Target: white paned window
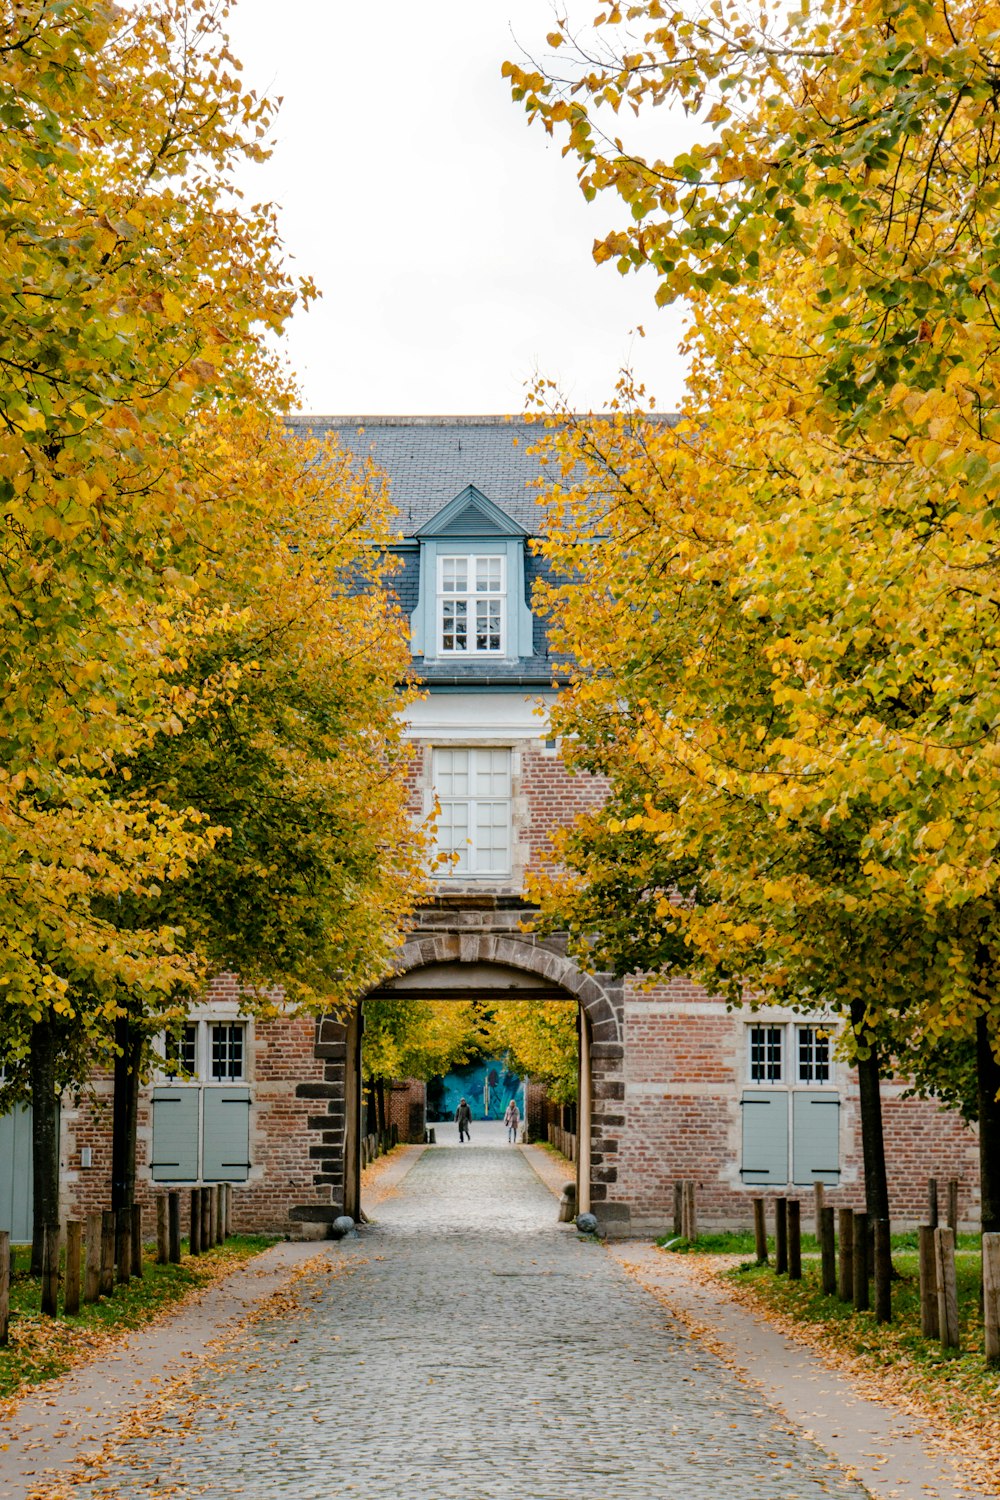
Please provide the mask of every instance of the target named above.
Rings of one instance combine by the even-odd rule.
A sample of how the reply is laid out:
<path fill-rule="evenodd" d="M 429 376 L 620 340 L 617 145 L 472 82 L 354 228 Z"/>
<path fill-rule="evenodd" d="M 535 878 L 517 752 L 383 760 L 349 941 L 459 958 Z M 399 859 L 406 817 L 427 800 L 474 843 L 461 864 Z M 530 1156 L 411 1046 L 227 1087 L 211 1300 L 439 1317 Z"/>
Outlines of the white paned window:
<path fill-rule="evenodd" d="M 751 1082 L 781 1082 L 783 1075 L 783 1026 L 752 1025 L 748 1028 L 749 1034 L 749 1074 Z"/>
<path fill-rule="evenodd" d="M 511 754 L 509 749 L 470 749 L 435 749 L 433 763 L 434 790 L 440 806 L 437 836 L 438 855 L 453 857 L 440 871 L 445 875 L 504 875 L 510 872 L 511 852 Z"/>
<path fill-rule="evenodd" d="M 169 1076 L 184 1075 L 196 1078 L 198 1071 L 197 1042 L 198 1038 L 198 1027 L 196 1023 L 184 1023 L 177 1032 L 168 1033 L 165 1040 L 165 1048 L 166 1070 Z"/>
<path fill-rule="evenodd" d="M 439 643 L 441 652 L 451 654 L 500 654 L 504 649 L 506 601 L 505 556 L 492 554 L 470 554 L 438 557 L 438 603 Z"/>
<path fill-rule="evenodd" d="M 211 1078 L 213 1082 L 234 1082 L 244 1079 L 244 1046 L 245 1026 L 241 1023 L 212 1023 L 211 1028 Z"/>
<path fill-rule="evenodd" d="M 797 1035 L 797 1077 L 799 1083 L 828 1083 L 830 1079 L 830 1043 L 828 1034 L 821 1028 L 809 1025 L 803 1025 L 795 1028 Z"/>
<path fill-rule="evenodd" d="M 246 1024 L 242 1022 L 197 1021 L 182 1024 L 179 1030 L 167 1034 L 163 1039 L 164 1075 L 181 1083 L 230 1083 L 244 1080 L 246 1076 Z"/>

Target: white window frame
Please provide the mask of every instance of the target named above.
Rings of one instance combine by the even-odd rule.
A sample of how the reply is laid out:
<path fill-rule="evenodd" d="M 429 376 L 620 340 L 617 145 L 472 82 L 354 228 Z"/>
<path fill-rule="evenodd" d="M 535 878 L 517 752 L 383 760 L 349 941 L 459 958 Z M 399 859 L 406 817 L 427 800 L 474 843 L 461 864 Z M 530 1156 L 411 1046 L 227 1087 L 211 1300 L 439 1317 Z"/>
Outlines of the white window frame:
<path fill-rule="evenodd" d="M 807 1022 L 787 1022 L 756 1019 L 746 1024 L 746 1082 L 752 1088 L 806 1088 L 811 1090 L 837 1087 L 833 1049 L 833 1023 L 820 1020 Z M 759 1030 L 779 1032 L 780 1061 L 778 1073 L 772 1077 L 754 1077 L 753 1032 Z M 800 1038 L 804 1031 L 820 1033 L 820 1042 L 825 1044 L 827 1077 L 820 1080 L 802 1077 Z"/>
<path fill-rule="evenodd" d="M 512 873 L 513 755 L 510 747 L 435 747 L 432 754 L 432 781 L 439 808 L 436 853 L 439 863 L 436 874 L 445 879 L 506 879 Z M 458 757 L 467 757 L 465 776 L 468 792 L 460 795 L 444 789 L 447 776 L 461 776 Z M 502 776 L 504 789 L 499 796 L 494 791 L 477 792 L 477 778 L 484 776 L 491 778 Z M 493 842 L 492 835 L 501 828 L 505 835 L 503 845 Z M 455 835 L 456 823 L 467 831 L 465 840 Z M 491 836 L 485 847 L 480 837 L 484 832 Z M 456 820 L 455 811 L 464 809 L 464 818 Z M 495 764 L 498 757 L 504 757 L 502 769 Z M 502 863 L 496 863 L 497 852 L 502 852 Z M 442 839 L 442 834 L 451 829 L 451 837 Z M 488 769 L 485 763 L 486 756 L 490 758 Z"/>
<path fill-rule="evenodd" d="M 508 631 L 507 558 L 503 552 L 484 552 L 474 553 L 456 552 L 439 553 L 437 557 L 436 600 L 436 640 L 438 654 L 445 657 L 465 659 L 474 656 L 501 657 L 505 655 Z M 465 604 L 466 646 L 445 646 L 445 605 L 446 599 Z M 479 606 L 488 606 L 492 601 L 499 604 L 498 646 L 479 646 L 477 640 Z M 444 575 L 446 564 L 462 563 L 466 569 L 466 586 L 463 590 L 456 587 L 445 588 Z M 499 574 L 498 588 L 477 588 L 477 568 L 482 561 L 496 566 Z"/>
<path fill-rule="evenodd" d="M 184 1022 L 180 1030 L 194 1030 L 194 1052 L 195 1064 L 186 1077 L 170 1073 L 166 1058 L 168 1037 L 165 1032 L 162 1037 L 163 1067 L 159 1070 L 161 1081 L 180 1087 L 191 1086 L 205 1087 L 226 1086 L 248 1082 L 248 1060 L 249 1028 L 245 1019 L 229 1016 L 213 1016 Z M 213 1076 L 213 1053 L 214 1027 L 240 1028 L 242 1034 L 241 1069 L 238 1075 L 219 1077 Z"/>

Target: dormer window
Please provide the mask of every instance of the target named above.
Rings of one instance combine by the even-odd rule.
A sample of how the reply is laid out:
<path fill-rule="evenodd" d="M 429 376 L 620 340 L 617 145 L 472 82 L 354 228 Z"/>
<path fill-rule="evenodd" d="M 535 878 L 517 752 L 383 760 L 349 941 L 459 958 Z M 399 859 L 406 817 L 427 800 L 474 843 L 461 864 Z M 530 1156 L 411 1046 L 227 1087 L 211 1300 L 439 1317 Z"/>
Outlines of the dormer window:
<path fill-rule="evenodd" d="M 506 599 L 505 557 L 501 554 L 466 553 L 438 555 L 438 594 L 439 648 L 442 654 L 502 654 L 504 650 Z"/>

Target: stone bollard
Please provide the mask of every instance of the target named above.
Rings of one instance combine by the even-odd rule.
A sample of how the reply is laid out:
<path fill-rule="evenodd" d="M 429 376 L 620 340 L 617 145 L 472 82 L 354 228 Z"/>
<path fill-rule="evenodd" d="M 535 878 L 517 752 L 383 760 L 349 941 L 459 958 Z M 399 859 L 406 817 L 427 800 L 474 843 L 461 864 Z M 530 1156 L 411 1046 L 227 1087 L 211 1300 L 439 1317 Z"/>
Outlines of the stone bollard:
<path fill-rule="evenodd" d="M 567 1183 L 563 1189 L 559 1202 L 558 1223 L 572 1223 L 576 1217 L 577 1197 L 577 1191 L 575 1183 Z"/>
<path fill-rule="evenodd" d="M 341 1215 L 334 1219 L 330 1229 L 330 1237 L 337 1240 L 353 1235 L 355 1231 L 355 1221 L 349 1215 Z"/>
<path fill-rule="evenodd" d="M 596 1235 L 598 1230 L 598 1222 L 595 1215 L 591 1213 L 582 1213 L 577 1216 L 576 1223 L 576 1227 L 581 1234 Z"/>

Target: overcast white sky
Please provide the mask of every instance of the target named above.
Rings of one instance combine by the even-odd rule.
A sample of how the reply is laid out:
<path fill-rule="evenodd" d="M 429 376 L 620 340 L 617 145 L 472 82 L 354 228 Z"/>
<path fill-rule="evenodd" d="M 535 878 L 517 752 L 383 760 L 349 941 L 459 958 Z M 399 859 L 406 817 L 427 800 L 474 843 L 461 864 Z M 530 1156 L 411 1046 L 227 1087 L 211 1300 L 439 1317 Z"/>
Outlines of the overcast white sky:
<path fill-rule="evenodd" d="M 512 101 L 499 69 L 521 46 L 540 55 L 554 16 L 548 0 L 241 0 L 230 15 L 231 40 L 252 87 L 283 96 L 274 157 L 244 182 L 254 196 L 279 202 L 284 241 L 297 269 L 314 277 L 324 297 L 293 322 L 286 345 L 307 412 L 351 414 L 499 413 L 523 409 L 525 386 L 536 371 L 555 379 L 578 410 L 606 406 L 620 368 L 630 363 L 665 410 L 676 404 L 684 380 L 678 345 L 680 313 L 655 309 L 653 275 L 623 277 L 591 261 L 592 240 L 624 220 L 618 202 L 584 203 L 572 165 Z M 590 20 L 597 0 L 571 0 L 569 9 Z M 659 141 L 662 154 L 680 148 L 680 131 Z M 657 128 L 672 131 L 669 115 L 658 111 Z"/>

